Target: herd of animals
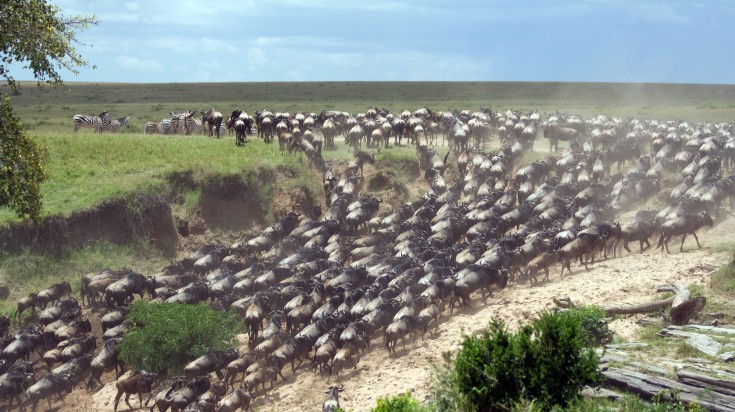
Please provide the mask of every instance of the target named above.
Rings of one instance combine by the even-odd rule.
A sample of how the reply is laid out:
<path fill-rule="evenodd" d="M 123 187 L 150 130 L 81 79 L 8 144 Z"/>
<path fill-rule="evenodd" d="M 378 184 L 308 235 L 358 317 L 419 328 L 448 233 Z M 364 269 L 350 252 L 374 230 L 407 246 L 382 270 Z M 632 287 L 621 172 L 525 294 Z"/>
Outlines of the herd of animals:
<path fill-rule="evenodd" d="M 525 281 L 538 285 L 541 272 L 548 281 L 550 265 L 561 262 L 561 276 L 578 260 L 581 267 L 630 251 L 629 242 L 639 242 L 641 254 L 657 238 L 656 247 L 668 252 L 671 238 L 690 235 L 708 225 L 733 205 L 735 176 L 723 177 L 733 166 L 735 131 L 733 125 L 595 117 L 584 121 L 578 116 L 502 113 L 485 110 L 455 114 L 424 109 L 394 116 L 375 108 L 356 116 L 334 110 L 292 119 L 296 122 L 281 134 L 290 134 L 290 148 L 302 150 L 323 175 L 326 211 L 289 212 L 256 236 L 248 236 L 231 245 L 207 245 L 149 277 L 129 269 L 105 270 L 83 275 L 79 297 L 73 298 L 68 281 L 22 298 L 13 319 L 0 318 L 0 396 L 8 406 L 36 407 L 42 399 L 61 398 L 77 386 L 97 389 L 105 372 L 116 371 L 115 412 L 122 397 L 137 393 L 140 405 L 163 411 L 245 411 L 256 396 L 261 396 L 280 378 L 312 371 L 338 381 L 347 368 L 354 368 L 369 347 L 382 346 L 393 356 L 399 356 L 413 338 L 437 331 L 440 318 L 468 305 L 478 291 L 484 303 L 494 290 Z M 248 331 L 248 349 L 211 350 L 192 362 L 159 393 L 143 402 L 141 394 L 150 393 L 159 376 L 141 370 L 125 374 L 126 366 L 117 359 L 117 346 L 131 327 L 124 321 L 128 306 L 136 298 L 180 304 L 207 302 L 214 310 L 233 310 L 242 317 Z M 380 160 L 360 149 L 363 138 L 368 146 L 388 143 L 386 133 L 398 145 L 404 136 L 415 146 L 419 166 L 429 187 L 425 195 L 380 214 L 382 198 L 362 193 L 365 166 Z M 325 148 L 335 144 L 333 137 L 341 135 L 354 150 L 353 160 L 339 171 L 313 147 L 299 143 L 306 131 L 324 138 Z M 542 129 L 554 153 L 527 164 L 520 163 Z M 384 140 L 368 140 L 364 125 L 373 121 L 376 130 L 399 119 L 417 124 L 397 132 L 372 134 Z M 84 308 L 105 308 L 101 321 L 103 336 L 94 336 Z M 335 410 L 345 385 L 330 385 L 322 410 Z M 273 138 L 263 121 L 277 116 L 261 110 L 255 127 L 264 140 Z M 243 111 L 234 111 L 225 124 L 245 123 L 242 133 L 249 134 L 254 122 L 244 122 Z M 482 150 L 493 129 L 502 142 L 496 152 Z M 434 147 L 443 136 L 450 150 L 442 157 Z M 353 118 L 364 131 L 354 137 L 347 120 Z M 300 129 L 308 116 L 316 121 L 314 128 Z M 647 209 L 646 204 L 666 202 L 660 209 Z M 568 141 L 568 147 L 559 152 L 558 140 Z M 479 133 L 472 122 L 490 127 Z M 455 176 L 453 182 L 445 181 L 444 174 Z"/>

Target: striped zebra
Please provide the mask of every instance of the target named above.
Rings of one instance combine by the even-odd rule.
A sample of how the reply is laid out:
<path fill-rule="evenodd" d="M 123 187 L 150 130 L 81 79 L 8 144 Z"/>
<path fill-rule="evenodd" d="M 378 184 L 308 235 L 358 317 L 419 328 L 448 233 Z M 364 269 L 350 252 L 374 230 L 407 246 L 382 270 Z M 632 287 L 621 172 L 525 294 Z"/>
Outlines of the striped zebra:
<path fill-rule="evenodd" d="M 221 124 L 219 127 L 219 135 L 222 136 L 226 134 L 227 132 L 226 126 L 225 124 Z M 216 133 L 216 130 L 215 131 Z"/>
<path fill-rule="evenodd" d="M 112 133 L 117 133 L 120 128 L 128 125 L 129 117 L 125 117 L 108 122 L 103 122 L 99 128 L 99 132 L 102 133 L 108 131 Z"/>
<path fill-rule="evenodd" d="M 73 116 L 74 132 L 77 132 L 80 128 L 85 127 L 93 128 L 95 132 L 99 132 L 101 125 L 105 122 L 110 122 L 111 120 L 110 115 L 108 111 L 104 111 L 97 116 L 92 116 L 77 114 Z"/>
<path fill-rule="evenodd" d="M 189 135 L 196 129 L 195 124 L 195 120 L 193 117 L 197 111 L 188 111 L 183 113 L 175 112 L 171 112 L 171 133 L 176 134 L 180 133 Z"/>
<path fill-rule="evenodd" d="M 147 122 L 144 126 L 143 134 L 163 134 L 163 129 L 162 127 L 163 121 L 159 123 L 153 122 Z"/>
<path fill-rule="evenodd" d="M 198 119 L 193 119 L 193 123 L 191 133 L 194 134 L 203 134 L 204 132 L 202 121 Z"/>

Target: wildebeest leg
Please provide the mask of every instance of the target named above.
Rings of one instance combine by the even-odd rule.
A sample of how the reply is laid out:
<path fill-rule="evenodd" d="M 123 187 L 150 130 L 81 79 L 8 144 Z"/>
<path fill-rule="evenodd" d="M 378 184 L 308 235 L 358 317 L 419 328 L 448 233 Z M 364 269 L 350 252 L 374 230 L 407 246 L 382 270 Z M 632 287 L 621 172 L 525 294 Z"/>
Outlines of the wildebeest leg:
<path fill-rule="evenodd" d="M 692 234 L 695 238 L 698 248 L 701 248 L 701 246 L 698 240 L 698 238 L 695 232 L 692 232 Z"/>
<path fill-rule="evenodd" d="M 639 241 L 640 243 L 641 249 L 641 253 L 643 253 L 643 251 L 647 250 L 651 245 L 648 240 L 644 239 L 645 240 Z M 643 244 L 644 242 L 646 245 L 646 247 L 644 249 Z"/>
<path fill-rule="evenodd" d="M 123 393 L 122 391 L 118 390 L 118 391 L 115 398 L 114 405 L 114 412 L 116 412 L 120 398 L 122 397 Z M 131 408 L 132 410 L 132 407 Z"/>
<path fill-rule="evenodd" d="M 662 254 L 664 250 L 664 245 L 665 235 L 662 233 L 660 237 L 658 242 L 657 249 L 659 249 L 660 247 Z"/>
<path fill-rule="evenodd" d="M 133 409 L 133 408 L 129 402 L 129 398 L 131 394 L 128 392 L 126 392 L 125 397 L 125 402 L 132 411 Z M 139 393 L 138 392 L 139 398 L 139 405 L 142 405 L 142 395 Z"/>
<path fill-rule="evenodd" d="M 684 233 L 682 236 L 682 238 L 680 248 L 680 252 L 683 252 L 683 245 L 687 235 L 687 233 Z"/>

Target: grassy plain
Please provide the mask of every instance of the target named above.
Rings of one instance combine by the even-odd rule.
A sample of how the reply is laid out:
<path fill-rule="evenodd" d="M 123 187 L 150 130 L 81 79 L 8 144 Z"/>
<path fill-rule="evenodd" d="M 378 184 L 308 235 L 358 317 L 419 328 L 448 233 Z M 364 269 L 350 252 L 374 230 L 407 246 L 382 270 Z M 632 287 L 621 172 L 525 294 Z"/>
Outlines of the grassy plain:
<path fill-rule="evenodd" d="M 139 132 L 146 121 L 158 121 L 172 112 L 214 107 L 223 112 L 239 107 L 251 113 L 264 108 L 274 111 L 299 111 L 318 112 L 324 109 L 334 109 L 357 113 L 373 106 L 383 107 L 393 112 L 416 109 L 424 106 L 437 110 L 460 109 L 478 109 L 482 106 L 491 106 L 497 110 L 515 109 L 524 111 L 561 112 L 590 116 L 602 113 L 622 117 L 634 116 L 667 120 L 678 119 L 693 121 L 731 121 L 735 112 L 735 85 L 663 84 L 601 83 L 487 82 L 353 82 L 259 83 L 185 83 L 151 84 L 95 83 L 66 83 L 68 89 L 36 88 L 34 82 L 24 82 L 21 89 L 21 95 L 13 97 L 12 104 L 31 130 L 72 130 L 71 116 L 78 113 L 95 114 L 108 109 L 114 117 L 131 116 L 131 129 Z M 1 86 L 0 92 L 8 93 L 7 86 Z"/>

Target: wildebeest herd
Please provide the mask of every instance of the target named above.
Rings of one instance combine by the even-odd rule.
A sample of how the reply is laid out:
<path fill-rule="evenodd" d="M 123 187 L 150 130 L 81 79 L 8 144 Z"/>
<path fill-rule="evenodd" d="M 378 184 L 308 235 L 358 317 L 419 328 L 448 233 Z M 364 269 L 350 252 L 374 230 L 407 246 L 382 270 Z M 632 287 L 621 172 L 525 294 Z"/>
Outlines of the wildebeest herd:
<path fill-rule="evenodd" d="M 434 112 L 425 108 L 395 116 L 382 109 L 374 108 L 356 116 L 336 111 L 289 115 L 258 111 L 254 121 L 240 109 L 226 119 L 209 110 L 205 112 L 214 128 L 218 119 L 236 131 L 239 144 L 254 128 L 266 143 L 277 137 L 282 150 L 302 150 L 322 174 L 327 211 L 302 214 L 290 211 L 257 235 L 246 236 L 231 245 L 207 245 L 149 277 L 130 269 L 104 270 L 83 276 L 79 299 L 71 298 L 69 283 L 56 285 L 18 301 L 17 321 L 24 325 L 13 335 L 3 337 L 0 365 L 0 395 L 12 405 L 23 397 L 34 409 L 41 399 L 61 396 L 85 382 L 88 389 L 99 387 L 103 373 L 115 369 L 117 377 L 114 410 L 124 394 L 127 405 L 130 394 L 150 393 L 157 377 L 144 371 L 122 375 L 127 366 L 118 361 L 116 347 L 130 327 L 124 320 L 128 304 L 137 296 L 155 301 L 188 304 L 208 301 L 213 309 L 237 311 L 248 329 L 247 350 L 210 351 L 190 362 L 152 402 L 161 410 L 243 411 L 279 379 L 300 373 L 320 373 L 330 382 L 357 365 L 365 351 L 382 345 L 394 357 L 404 352 L 412 339 L 436 331 L 440 318 L 468 306 L 477 291 L 483 304 L 496 289 L 527 281 L 537 285 L 542 271 L 548 281 L 550 265 L 560 263 L 560 275 L 572 271 L 573 261 L 585 267 L 630 250 L 628 243 L 638 241 L 641 254 L 657 240 L 657 247 L 668 252 L 670 239 L 688 236 L 707 226 L 732 206 L 735 176 L 723 177 L 735 154 L 733 125 L 598 117 L 587 119 L 559 114 L 480 111 Z M 388 146 L 390 136 L 398 146 L 404 137 L 415 146 L 418 164 L 430 189 L 420 198 L 381 213 L 382 198 L 363 193 L 366 165 L 381 161 L 362 149 L 362 144 L 374 149 Z M 354 150 L 353 159 L 340 171 L 322 157 L 321 146 L 332 148 L 338 135 Z M 103 337 L 93 337 L 83 307 L 104 307 L 108 312 L 101 318 Z M 522 163 L 541 131 L 555 153 Z M 342 385 L 329 387 L 323 410 L 336 409 Z M 498 134 L 499 149 L 487 152 L 492 131 Z M 35 353 L 46 364 L 37 371 L 29 361 Z M 25 324 L 20 314 L 42 309 Z M 558 154 L 558 140 L 567 141 L 567 148 Z M 449 168 L 455 181 L 444 181 Z M 666 202 L 662 209 L 649 206 Z M 443 157 L 436 150 L 449 150 Z M 5 318 L 4 331 L 11 325 Z"/>

